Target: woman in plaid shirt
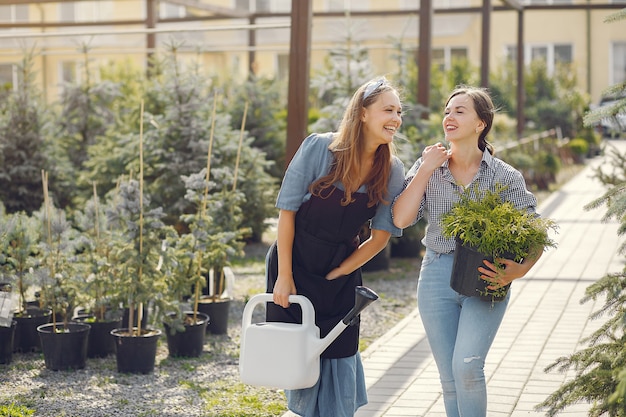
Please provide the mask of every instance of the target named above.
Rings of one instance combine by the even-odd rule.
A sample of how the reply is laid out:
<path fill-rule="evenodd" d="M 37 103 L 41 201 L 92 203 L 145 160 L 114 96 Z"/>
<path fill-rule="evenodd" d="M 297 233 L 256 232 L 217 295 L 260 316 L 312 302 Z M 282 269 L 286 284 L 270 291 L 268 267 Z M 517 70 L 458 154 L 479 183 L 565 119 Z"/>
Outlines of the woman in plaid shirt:
<path fill-rule="evenodd" d="M 477 186 L 479 190 L 495 190 L 495 184 L 505 185 L 506 189 L 501 194 L 504 201 L 510 201 L 519 209 L 535 212 L 537 200 L 527 189 L 523 176 L 518 170 L 493 156 L 494 149 L 486 140 L 496 111 L 489 95 L 484 89 L 462 86 L 454 90 L 448 99 L 442 124 L 446 140 L 450 145 L 449 150 L 441 143 L 426 147 L 406 176 L 404 191 L 396 198 L 392 209 L 395 225 L 404 229 L 424 216 L 428 224 L 423 242 L 426 248 L 418 283 L 418 307 L 440 375 L 447 417 L 486 417 L 487 399 L 484 369 L 485 359 L 504 315 L 510 294 L 503 301 L 494 303 L 459 294 L 450 287 L 455 245 L 454 238 L 443 237 L 440 223 L 441 217 L 450 210 L 464 188 Z M 505 269 L 498 272 L 493 264 L 487 261 L 479 270 L 482 278 L 493 282 L 491 289 L 503 286 L 525 275 L 538 260 L 540 253 L 535 259 L 525 259 L 520 265 L 512 260 L 502 259 Z"/>

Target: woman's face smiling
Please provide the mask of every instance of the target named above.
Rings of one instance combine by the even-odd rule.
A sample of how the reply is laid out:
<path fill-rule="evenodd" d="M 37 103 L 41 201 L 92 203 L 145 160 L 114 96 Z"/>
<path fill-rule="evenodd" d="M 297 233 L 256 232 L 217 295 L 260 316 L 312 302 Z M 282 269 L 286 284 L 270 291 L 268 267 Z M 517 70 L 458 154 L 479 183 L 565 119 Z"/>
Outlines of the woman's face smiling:
<path fill-rule="evenodd" d="M 484 127 L 484 123 L 479 119 L 474 107 L 473 101 L 467 94 L 460 94 L 451 98 L 445 109 L 442 124 L 446 140 L 451 141 L 460 140 L 468 138 L 473 138 L 477 139 L 479 133 Z"/>
<path fill-rule="evenodd" d="M 399 97 L 395 92 L 390 90 L 380 94 L 372 104 L 368 107 L 363 109 L 362 120 L 363 124 L 362 128 L 366 141 L 373 141 L 379 144 L 390 143 L 402 123 L 402 109 Z"/>

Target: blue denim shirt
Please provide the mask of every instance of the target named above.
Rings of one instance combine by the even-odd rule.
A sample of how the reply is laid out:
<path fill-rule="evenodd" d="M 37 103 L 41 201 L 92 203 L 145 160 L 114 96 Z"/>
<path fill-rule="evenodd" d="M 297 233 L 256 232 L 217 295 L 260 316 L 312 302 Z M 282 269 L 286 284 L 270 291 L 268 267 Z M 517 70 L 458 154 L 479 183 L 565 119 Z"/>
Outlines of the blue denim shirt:
<path fill-rule="evenodd" d="M 321 134 L 312 134 L 305 139 L 291 161 L 286 172 L 277 198 L 276 207 L 284 210 L 297 211 L 302 203 L 312 197 L 308 189 L 311 183 L 328 173 L 333 159 L 332 153 L 328 148 L 333 138 L 333 132 Z M 391 215 L 391 203 L 403 188 L 404 176 L 404 166 L 400 159 L 393 156 L 392 169 L 388 184 L 388 195 L 384 198 L 390 204 L 378 204 L 376 213 L 369 226 L 373 229 L 386 231 L 397 237 L 402 235 L 402 229 L 396 227 L 393 223 Z M 357 192 L 366 193 L 366 186 L 361 186 Z M 343 190 L 342 184 L 338 183 L 334 185 Z"/>

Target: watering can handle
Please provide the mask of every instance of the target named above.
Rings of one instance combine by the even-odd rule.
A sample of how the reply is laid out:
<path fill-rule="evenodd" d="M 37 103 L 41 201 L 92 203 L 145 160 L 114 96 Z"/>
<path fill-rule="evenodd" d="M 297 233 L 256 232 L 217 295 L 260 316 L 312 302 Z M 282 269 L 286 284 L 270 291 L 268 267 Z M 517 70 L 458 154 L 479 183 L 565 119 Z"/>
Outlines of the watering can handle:
<path fill-rule="evenodd" d="M 299 304 L 302 311 L 302 324 L 308 326 L 315 326 L 315 313 L 314 308 L 309 299 L 302 295 L 289 295 L 289 302 Z M 253 296 L 247 303 L 244 308 L 242 319 L 242 329 L 246 328 L 251 324 L 252 314 L 255 307 L 259 304 L 265 302 L 273 302 L 273 294 L 269 293 L 261 293 Z"/>

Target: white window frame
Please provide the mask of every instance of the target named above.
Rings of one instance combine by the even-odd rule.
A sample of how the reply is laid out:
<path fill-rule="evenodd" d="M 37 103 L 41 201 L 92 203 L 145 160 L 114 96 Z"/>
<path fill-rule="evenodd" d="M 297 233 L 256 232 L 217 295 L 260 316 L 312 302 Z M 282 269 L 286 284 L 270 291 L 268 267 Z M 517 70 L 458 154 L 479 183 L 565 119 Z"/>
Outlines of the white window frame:
<path fill-rule="evenodd" d="M 29 5 L 27 4 L 14 4 L 12 5 L 2 5 L 3 10 L 4 9 L 8 8 L 9 12 L 8 14 L 8 18 L 5 18 L 6 14 L 0 17 L 0 23 L 25 23 L 30 20 Z M 26 11 L 26 19 L 18 19 L 18 10 Z"/>
<path fill-rule="evenodd" d="M 471 6 L 471 0 L 434 0 L 433 5 L 434 9 L 443 9 L 452 8 L 467 7 Z M 403 5 L 406 5 L 406 8 L 413 8 L 417 7 L 416 0 L 403 0 Z"/>
<path fill-rule="evenodd" d="M 186 17 L 186 10 L 185 6 L 183 6 L 167 2 L 168 1 L 160 1 L 159 4 L 159 18 L 161 19 L 182 18 Z M 171 9 L 175 11 L 174 13 L 170 13 Z"/>
<path fill-rule="evenodd" d="M 445 46 L 433 48 L 433 50 L 443 51 L 443 66 L 442 70 L 445 71 L 449 70 L 452 66 L 452 51 L 457 49 L 465 51 L 465 57 L 468 58 L 469 56 L 469 52 L 468 47 L 462 46 Z"/>
<path fill-rule="evenodd" d="M 62 2 L 58 4 L 58 14 L 60 22 L 76 22 L 77 18 L 76 2 Z M 70 12 L 71 10 L 72 16 L 64 17 L 64 13 Z"/>
<path fill-rule="evenodd" d="M 265 0 L 268 5 L 268 9 L 261 9 L 257 8 L 257 0 L 243 0 L 244 3 L 247 3 L 247 6 L 245 6 L 244 11 L 254 13 L 258 12 L 263 13 L 289 13 L 291 10 L 291 0 Z M 236 9 L 238 1 L 234 0 L 232 2 L 232 7 Z"/>
<path fill-rule="evenodd" d="M 112 0 L 88 0 L 90 1 L 72 2 L 64 2 L 58 4 L 58 11 L 59 19 L 64 22 L 94 22 L 112 19 L 112 15 L 113 7 Z M 71 10 L 73 16 L 68 19 L 64 19 L 64 10 Z"/>
<path fill-rule="evenodd" d="M 546 44 L 526 44 L 524 51 L 524 66 L 529 66 L 533 59 L 533 50 L 539 48 L 544 48 L 546 51 L 546 66 L 548 75 L 553 75 L 556 69 L 557 63 L 555 49 L 556 47 L 565 46 L 569 46 L 571 51 L 571 60 L 569 63 L 573 62 L 575 53 L 573 44 L 563 43 L 550 43 Z M 515 56 L 511 56 L 510 52 L 513 50 L 517 51 L 517 45 L 508 45 L 505 49 L 507 58 L 515 61 L 517 58 L 517 52 L 515 52 Z"/>
<path fill-rule="evenodd" d="M 342 12 L 349 9 L 350 5 L 350 0 L 325 0 L 324 9 L 329 12 L 338 12 L 338 11 Z"/>
<path fill-rule="evenodd" d="M 289 52 L 283 53 L 276 53 L 276 68 L 275 72 L 277 79 L 282 80 L 287 80 L 289 76 Z"/>
<path fill-rule="evenodd" d="M 609 76 L 610 84 L 613 85 L 624 82 L 626 81 L 626 41 L 615 41 L 611 43 L 610 51 L 610 55 Z M 618 65 L 624 67 L 621 75 L 617 69 Z M 618 51 L 620 56 L 618 58 Z"/>
<path fill-rule="evenodd" d="M 12 89 L 13 91 L 17 91 L 19 79 L 18 78 L 18 67 L 16 64 L 12 63 L 0 63 L 0 66 L 3 66 L 10 67 L 11 71 L 11 81 Z"/>
<path fill-rule="evenodd" d="M 555 46 L 560 46 L 569 45 L 571 48 L 572 54 L 571 52 L 572 60 L 570 63 L 573 62 L 574 50 L 573 44 L 558 43 L 558 44 L 551 43 L 549 44 L 534 44 L 526 45 L 524 53 L 524 61 L 525 65 L 529 65 L 533 61 L 532 52 L 534 48 L 546 48 L 546 61 L 547 71 L 548 75 L 553 75 L 555 72 L 557 64 L 555 50 Z"/>
<path fill-rule="evenodd" d="M 525 0 L 523 1 L 524 5 L 548 5 L 567 4 L 572 4 L 572 0 Z"/>
<path fill-rule="evenodd" d="M 63 60 L 59 62 L 58 80 L 60 84 L 67 83 L 80 84 L 81 80 L 81 75 L 79 62 L 75 60 Z M 66 65 L 70 65 L 73 66 L 74 79 L 65 79 L 64 74 L 65 76 Z"/>

